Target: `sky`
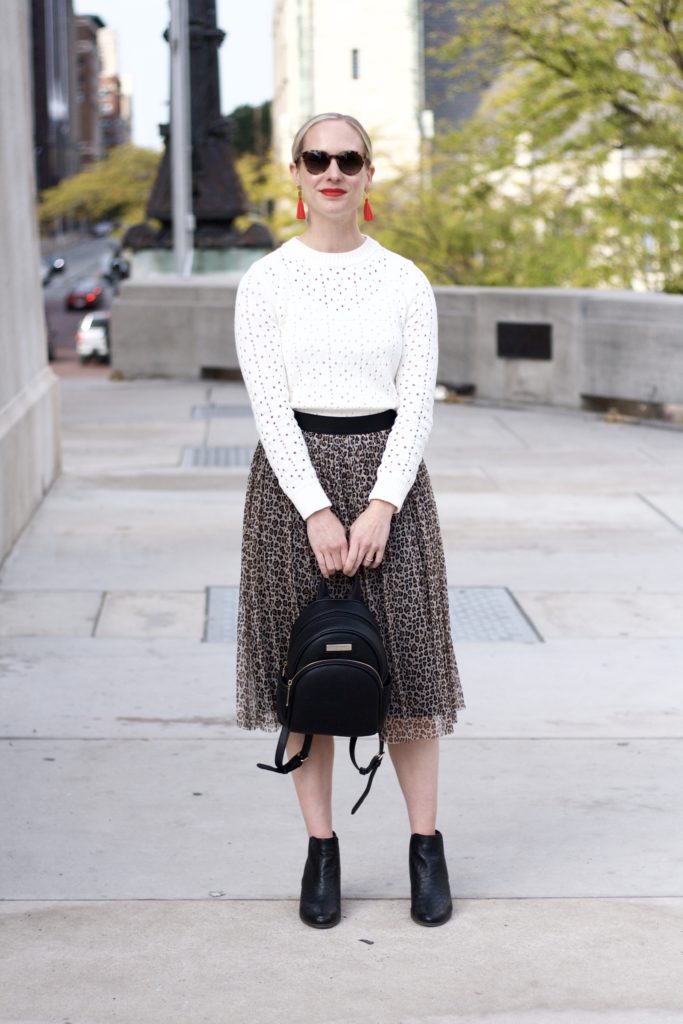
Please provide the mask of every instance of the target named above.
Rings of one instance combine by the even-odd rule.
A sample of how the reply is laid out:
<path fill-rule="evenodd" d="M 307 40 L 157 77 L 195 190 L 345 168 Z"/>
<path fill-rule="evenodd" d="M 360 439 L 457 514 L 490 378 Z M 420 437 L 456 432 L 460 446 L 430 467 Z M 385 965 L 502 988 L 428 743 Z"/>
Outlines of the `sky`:
<path fill-rule="evenodd" d="M 169 0 L 74 0 L 74 11 L 78 14 L 96 14 L 118 34 L 120 73 L 131 75 L 133 79 L 133 141 L 137 145 L 158 149 L 161 145 L 157 125 L 168 121 L 169 77 L 169 49 L 162 35 L 169 22 Z M 227 114 L 240 104 L 259 104 L 272 98 L 272 53 L 271 22 L 272 0 L 216 0 L 218 26 L 228 34 L 219 51 L 222 113 Z"/>

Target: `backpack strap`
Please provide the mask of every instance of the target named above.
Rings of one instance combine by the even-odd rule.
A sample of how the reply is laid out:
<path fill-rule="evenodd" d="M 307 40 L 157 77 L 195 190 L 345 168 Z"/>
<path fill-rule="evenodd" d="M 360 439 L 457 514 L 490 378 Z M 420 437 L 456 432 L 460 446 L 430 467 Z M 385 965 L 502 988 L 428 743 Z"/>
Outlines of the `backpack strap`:
<path fill-rule="evenodd" d="M 287 726 L 283 726 L 280 733 L 275 755 L 275 765 L 269 765 L 258 762 L 257 767 L 267 770 L 282 774 L 287 774 L 301 766 L 307 759 L 309 755 L 313 739 L 313 734 L 306 734 L 300 751 L 296 754 L 286 763 L 284 763 L 287 742 L 290 732 Z"/>
<path fill-rule="evenodd" d="M 353 600 L 362 600 L 362 592 L 360 580 L 360 570 L 354 575 L 350 591 L 346 596 L 346 599 Z M 318 583 L 317 598 L 319 600 L 329 597 L 329 590 L 327 580 L 322 576 Z"/>
<path fill-rule="evenodd" d="M 351 737 L 349 745 L 349 754 L 352 762 L 361 775 L 370 775 L 365 789 L 361 796 L 352 809 L 351 813 L 355 814 L 369 793 L 376 773 L 381 764 L 384 754 L 384 742 L 382 738 L 379 739 L 379 750 L 366 767 L 359 766 L 356 760 L 355 754 L 357 737 Z"/>

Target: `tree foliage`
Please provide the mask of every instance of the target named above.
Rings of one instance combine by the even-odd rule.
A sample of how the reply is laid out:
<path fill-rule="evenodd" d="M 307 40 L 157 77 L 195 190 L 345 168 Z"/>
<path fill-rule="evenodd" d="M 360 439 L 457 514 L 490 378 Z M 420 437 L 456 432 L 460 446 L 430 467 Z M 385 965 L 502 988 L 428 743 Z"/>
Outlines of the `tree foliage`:
<path fill-rule="evenodd" d="M 271 147 L 272 138 L 271 103 L 265 102 L 259 106 L 243 105 L 236 107 L 229 116 L 232 122 L 233 129 L 231 142 L 237 155 L 252 154 L 265 160 Z"/>
<path fill-rule="evenodd" d="M 439 52 L 443 61 L 483 91 L 476 115 L 423 158 L 422 178 L 408 189 L 394 186 L 379 189 L 378 204 L 384 203 L 377 235 L 418 261 L 437 282 L 523 285 L 605 285 L 630 288 L 634 282 L 673 291 L 683 291 L 683 0 L 495 0 L 457 0 L 459 34 Z"/>
<path fill-rule="evenodd" d="M 91 221 L 108 220 L 123 224 L 131 224 L 145 219 L 145 207 L 156 175 L 161 153 L 126 144 L 113 148 L 103 160 L 93 163 L 77 175 L 63 180 L 56 186 L 41 193 L 38 211 L 41 227 L 48 227 L 60 218 Z"/>
<path fill-rule="evenodd" d="M 246 153 L 236 159 L 236 168 L 248 199 L 249 207 L 248 214 L 238 220 L 237 227 L 244 230 L 251 221 L 258 221 L 267 225 L 274 238 L 282 240 L 294 234 L 298 222 L 295 218 L 296 194 L 288 171 L 275 163 L 268 154 L 265 159 L 251 153 Z"/>

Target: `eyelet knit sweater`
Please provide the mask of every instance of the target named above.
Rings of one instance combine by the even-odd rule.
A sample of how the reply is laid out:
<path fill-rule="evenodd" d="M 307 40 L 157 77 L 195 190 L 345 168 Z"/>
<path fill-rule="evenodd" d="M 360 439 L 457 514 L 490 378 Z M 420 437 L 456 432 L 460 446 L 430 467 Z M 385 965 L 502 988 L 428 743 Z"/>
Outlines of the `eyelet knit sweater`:
<path fill-rule="evenodd" d="M 236 298 L 235 333 L 239 362 L 251 402 L 259 436 L 269 462 L 281 486 L 303 518 L 331 504 L 316 475 L 293 410 L 322 415 L 345 416 L 365 415 L 393 408 L 397 413 L 369 499 L 378 498 L 394 504 L 399 511 L 414 481 L 431 428 L 437 361 L 437 322 L 434 295 L 426 276 L 410 261 L 390 251 L 368 236 L 356 250 L 340 253 L 317 252 L 295 237 L 252 265 L 241 280 Z"/>

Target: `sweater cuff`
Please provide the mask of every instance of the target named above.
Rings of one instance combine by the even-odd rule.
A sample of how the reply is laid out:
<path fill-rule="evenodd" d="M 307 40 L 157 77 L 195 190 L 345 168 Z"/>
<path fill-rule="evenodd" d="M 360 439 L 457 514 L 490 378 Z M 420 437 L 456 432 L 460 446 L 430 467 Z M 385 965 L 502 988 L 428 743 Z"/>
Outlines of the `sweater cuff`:
<path fill-rule="evenodd" d="M 368 501 L 375 499 L 383 500 L 396 506 L 396 514 L 401 511 L 402 506 L 409 489 L 406 491 L 399 481 L 391 480 L 382 480 L 376 482 L 369 496 Z"/>
<path fill-rule="evenodd" d="M 304 520 L 315 512 L 327 507 L 331 507 L 331 502 L 325 493 L 320 483 L 316 481 L 297 489 L 296 494 L 290 496 L 293 503 Z"/>

